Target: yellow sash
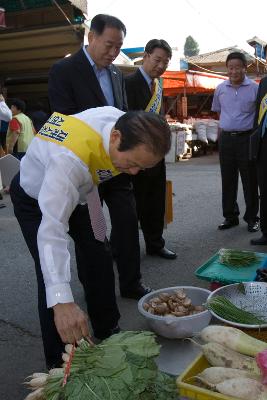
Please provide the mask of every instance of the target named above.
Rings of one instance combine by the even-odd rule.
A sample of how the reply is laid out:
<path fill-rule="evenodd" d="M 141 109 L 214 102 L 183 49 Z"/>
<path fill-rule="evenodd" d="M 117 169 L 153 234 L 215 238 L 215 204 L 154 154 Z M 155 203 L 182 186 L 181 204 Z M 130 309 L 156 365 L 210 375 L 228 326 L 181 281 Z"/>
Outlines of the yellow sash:
<path fill-rule="evenodd" d="M 267 110 L 267 93 L 263 98 L 261 102 L 259 110 L 258 124 L 259 126 Z"/>
<path fill-rule="evenodd" d="M 161 108 L 162 98 L 162 88 L 158 79 L 155 79 L 155 89 L 149 102 L 145 110 L 147 112 L 153 112 L 159 114 Z"/>
<path fill-rule="evenodd" d="M 68 116 L 54 112 L 36 136 L 43 140 L 51 142 L 64 147 L 70 150 L 87 165 L 94 182 L 97 185 L 104 181 L 113 177 L 120 173 L 113 165 L 110 158 L 105 151 L 102 138 L 94 129 L 84 122 L 72 116 Z"/>

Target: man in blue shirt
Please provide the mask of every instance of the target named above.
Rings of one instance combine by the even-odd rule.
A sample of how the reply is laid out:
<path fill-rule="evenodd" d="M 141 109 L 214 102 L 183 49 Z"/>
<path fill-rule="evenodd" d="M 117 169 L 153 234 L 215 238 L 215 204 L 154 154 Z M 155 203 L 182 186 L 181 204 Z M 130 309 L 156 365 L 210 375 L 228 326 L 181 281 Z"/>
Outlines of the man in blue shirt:
<path fill-rule="evenodd" d="M 216 88 L 212 105 L 212 111 L 219 113 L 221 131 L 219 139 L 219 152 L 222 182 L 222 203 L 224 222 L 217 227 L 221 230 L 228 229 L 239 224 L 239 209 L 237 201 L 238 185 L 239 172 L 241 177 L 246 206 L 246 210 L 243 218 L 248 223 L 248 232 L 256 232 L 259 228 L 259 220 L 257 216 L 259 207 L 258 191 L 256 167 L 254 162 L 249 160 L 249 144 L 254 122 L 255 111 L 258 86 L 255 82 L 246 77 L 247 62 L 243 53 L 237 52 L 233 52 L 228 55 L 226 63 L 229 79 L 223 82 Z"/>

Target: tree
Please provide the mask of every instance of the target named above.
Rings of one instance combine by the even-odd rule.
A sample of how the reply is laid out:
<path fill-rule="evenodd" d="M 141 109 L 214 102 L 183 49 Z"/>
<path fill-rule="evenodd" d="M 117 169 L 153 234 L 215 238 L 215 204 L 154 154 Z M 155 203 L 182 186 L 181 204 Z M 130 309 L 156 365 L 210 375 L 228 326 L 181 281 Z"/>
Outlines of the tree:
<path fill-rule="evenodd" d="M 184 46 L 184 55 L 189 57 L 191 56 L 198 55 L 199 53 L 199 48 L 198 44 L 194 39 L 192 36 L 188 36 L 186 39 Z"/>

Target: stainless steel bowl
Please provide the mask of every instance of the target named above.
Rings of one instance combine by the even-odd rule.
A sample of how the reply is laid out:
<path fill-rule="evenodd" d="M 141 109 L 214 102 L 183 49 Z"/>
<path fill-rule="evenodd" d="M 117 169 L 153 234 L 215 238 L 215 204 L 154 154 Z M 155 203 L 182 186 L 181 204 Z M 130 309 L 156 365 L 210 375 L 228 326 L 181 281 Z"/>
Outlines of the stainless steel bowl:
<path fill-rule="evenodd" d="M 261 318 L 267 321 L 267 283 L 259 282 L 246 282 L 242 283 L 237 283 L 224 286 L 217 289 L 210 294 L 208 298 L 208 302 L 212 298 L 216 296 L 224 296 L 235 305 L 240 308 L 246 311 L 251 312 Z M 245 328 L 254 328 L 252 329 L 266 328 L 267 324 L 257 325 L 242 324 L 230 321 L 221 317 L 211 310 L 210 309 L 211 314 L 215 317 L 221 321 L 225 323 L 236 327 Z"/>

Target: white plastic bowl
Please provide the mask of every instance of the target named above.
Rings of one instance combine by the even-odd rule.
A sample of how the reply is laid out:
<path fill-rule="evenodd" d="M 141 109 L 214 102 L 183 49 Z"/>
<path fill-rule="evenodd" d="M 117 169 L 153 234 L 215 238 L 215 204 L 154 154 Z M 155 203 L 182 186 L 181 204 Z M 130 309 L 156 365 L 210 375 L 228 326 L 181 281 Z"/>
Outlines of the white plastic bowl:
<path fill-rule="evenodd" d="M 197 314 L 182 317 L 168 316 L 160 316 L 151 314 L 144 309 L 143 305 L 148 302 L 151 298 L 156 297 L 161 293 L 172 293 L 174 290 L 183 289 L 187 295 L 192 301 L 192 305 L 201 305 L 206 302 L 207 299 L 211 292 L 208 290 L 203 288 L 188 286 L 175 286 L 177 287 L 172 287 L 156 290 L 146 295 L 139 300 L 138 305 L 138 310 L 147 320 L 148 324 L 152 331 L 164 337 L 173 339 L 176 338 L 182 338 L 194 336 L 195 334 L 199 332 L 209 324 L 211 317 L 211 313 L 207 310 L 201 312 Z"/>

